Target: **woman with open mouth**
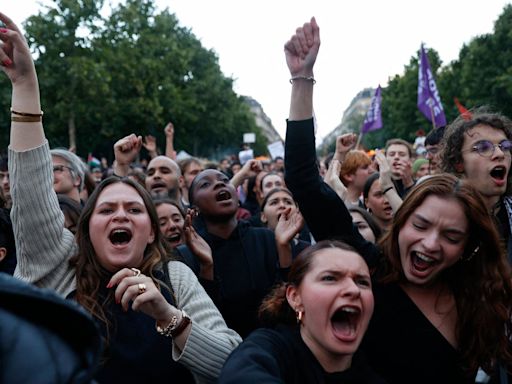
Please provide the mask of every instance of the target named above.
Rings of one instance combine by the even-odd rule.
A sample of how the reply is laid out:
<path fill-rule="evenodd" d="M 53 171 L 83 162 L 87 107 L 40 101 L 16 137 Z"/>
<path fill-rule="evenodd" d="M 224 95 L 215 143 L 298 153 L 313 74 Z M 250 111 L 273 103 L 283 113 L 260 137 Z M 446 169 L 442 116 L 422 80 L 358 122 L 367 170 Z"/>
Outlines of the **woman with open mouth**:
<path fill-rule="evenodd" d="M 377 246 L 363 239 L 355 227 L 345 205 L 332 189 L 328 188 L 320 177 L 316 165 L 315 139 L 313 113 L 314 64 L 319 50 L 320 38 L 318 26 L 314 18 L 299 29 L 285 47 L 286 60 L 292 77 L 292 92 L 286 142 L 286 185 L 290 188 L 313 235 L 318 241 L 341 237 L 357 249 L 365 258 L 373 272 L 375 303 L 374 313 L 361 347 L 373 369 L 387 381 L 393 383 L 474 383 L 477 370 L 481 367 L 498 381 L 512 368 L 512 349 L 510 344 L 512 301 L 511 269 L 507 261 L 494 223 L 488 213 L 482 197 L 473 187 L 451 175 L 436 175 L 424 181 L 410 191 L 395 215 L 389 229 Z"/>
<path fill-rule="evenodd" d="M 286 283 L 279 284 L 262 303 L 259 314 L 267 328 L 261 328 L 253 332 L 228 358 L 219 379 L 219 383 L 324 383 L 328 382 L 351 383 L 385 383 L 371 369 L 357 351 L 372 315 L 374 303 L 369 270 L 363 258 L 353 248 L 342 242 L 326 240 L 319 242 L 300 253 L 293 263 Z"/>
<path fill-rule="evenodd" d="M 195 224 L 199 235 L 211 246 L 214 269 L 213 284 L 217 286 L 218 296 L 213 297 L 228 326 L 244 337 L 259 326 L 257 312 L 263 298 L 268 294 L 275 283 L 282 278 L 274 233 L 268 229 L 253 227 L 248 222 L 236 219 L 239 202 L 236 190 L 226 175 L 219 171 L 207 168 L 196 176 L 189 189 L 189 202 L 198 213 Z M 200 263 L 186 247 L 178 247 L 177 252 L 198 276 L 200 272 Z"/>
<path fill-rule="evenodd" d="M 27 43 L 18 28 L 7 16 L 0 13 L 0 20 L 5 27 L 0 28 L 0 67 L 10 79 L 13 86 L 11 138 L 9 156 L 13 206 L 12 213 L 14 231 L 19 247 L 17 277 L 41 287 L 53 289 L 63 296 L 74 299 L 90 313 L 97 321 L 105 342 L 104 359 L 95 376 L 96 382 L 151 383 L 215 381 L 226 358 L 242 339 L 235 332 L 227 327 L 222 317 L 190 269 L 180 261 L 166 261 L 157 215 L 149 193 L 139 184 L 127 178 L 110 177 L 99 184 L 87 201 L 78 224 L 76 239 L 64 225 L 64 216 L 59 207 L 53 184 L 52 165 L 48 143 L 44 135 L 37 76 Z"/>

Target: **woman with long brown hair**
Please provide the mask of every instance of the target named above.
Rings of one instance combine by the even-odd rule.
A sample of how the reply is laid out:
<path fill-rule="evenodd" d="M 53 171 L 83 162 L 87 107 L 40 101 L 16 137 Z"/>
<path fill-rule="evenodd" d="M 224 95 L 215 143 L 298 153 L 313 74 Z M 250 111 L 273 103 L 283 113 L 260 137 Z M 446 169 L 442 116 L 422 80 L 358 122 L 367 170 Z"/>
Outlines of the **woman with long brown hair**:
<path fill-rule="evenodd" d="M 362 345 L 372 367 L 386 380 L 393 383 L 474 383 L 477 370 L 480 366 L 491 374 L 496 374 L 498 367 L 512 368 L 512 357 L 510 344 L 512 297 L 511 273 L 491 217 L 486 211 L 483 199 L 473 187 L 450 175 L 435 176 L 424 181 L 410 191 L 395 215 L 388 233 L 382 239 L 379 248 L 365 241 L 353 226 L 345 205 L 331 189 L 327 188 L 319 176 L 315 161 L 315 144 L 312 101 L 314 84 L 313 69 L 320 45 L 319 28 L 314 18 L 299 29 L 285 46 L 286 57 L 292 78 L 292 93 L 286 143 L 286 184 L 294 194 L 309 227 L 316 240 L 342 238 L 356 248 L 375 270 L 374 281 L 375 308 L 373 317 Z"/>
<path fill-rule="evenodd" d="M 0 20 L 6 27 L 0 29 L 0 67 L 10 79 L 13 87 L 11 140 L 9 150 L 13 205 L 11 214 L 18 248 L 18 263 L 15 276 L 41 287 L 51 288 L 63 296 L 73 298 L 95 317 L 102 330 L 106 345 L 104 360 L 95 378 L 99 382 L 178 382 L 215 381 L 224 360 L 240 341 L 240 337 L 227 327 L 219 312 L 187 266 L 179 261 L 163 262 L 165 250 L 162 245 L 157 215 L 148 192 L 135 182 L 115 177 L 104 180 L 88 199 L 79 222 L 76 238 L 64 226 L 64 216 L 59 207 L 53 187 L 52 165 L 48 143 L 44 134 L 37 76 L 27 43 L 16 25 L 6 16 L 0 13 Z"/>

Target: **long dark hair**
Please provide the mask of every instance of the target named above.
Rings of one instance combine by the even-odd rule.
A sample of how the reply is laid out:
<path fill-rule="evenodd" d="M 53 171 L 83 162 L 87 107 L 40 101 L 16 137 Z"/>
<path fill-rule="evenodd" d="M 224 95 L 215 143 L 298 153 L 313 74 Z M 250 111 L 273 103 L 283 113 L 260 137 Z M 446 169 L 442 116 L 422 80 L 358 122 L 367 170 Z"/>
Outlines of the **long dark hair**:
<path fill-rule="evenodd" d="M 398 238 L 400 232 L 413 212 L 430 196 L 437 196 L 444 199 L 453 198 L 461 204 L 468 222 L 467 243 L 459 261 L 442 272 L 439 277 L 453 293 L 455 299 L 458 317 L 456 328 L 456 334 L 465 369 L 474 373 L 480 366 L 489 372 L 498 357 L 512 368 L 512 357 L 509 338 L 512 327 L 511 319 L 512 297 L 511 269 L 507 261 L 498 232 L 480 194 L 469 184 L 449 174 L 433 175 L 416 186 L 410 191 L 395 215 L 392 226 L 380 241 L 384 255 L 385 266 L 382 281 L 386 283 L 400 283 L 406 281 L 401 265 Z"/>
<path fill-rule="evenodd" d="M 160 286 L 159 282 L 154 275 L 154 269 L 164 258 L 166 251 L 161 243 L 162 237 L 158 223 L 158 217 L 149 192 L 136 182 L 128 178 L 120 178 L 115 175 L 102 181 L 93 192 L 83 209 L 78 224 L 76 239 L 78 247 L 77 254 L 70 261 L 71 265 L 75 267 L 77 284 L 75 298 L 88 312 L 105 324 L 107 331 L 107 342 L 108 340 L 108 332 L 110 324 L 105 312 L 106 307 L 113 300 L 114 290 L 109 290 L 107 297 L 100 299 L 99 293 L 101 285 L 106 283 L 112 274 L 100 265 L 91 241 L 89 223 L 98 199 L 103 190 L 111 185 L 119 183 L 125 184 L 136 190 L 143 200 L 150 219 L 155 238 L 153 242 L 147 245 L 144 253 L 144 257 L 141 265 L 133 267 L 139 268 L 143 274 L 152 277 L 156 284 Z"/>

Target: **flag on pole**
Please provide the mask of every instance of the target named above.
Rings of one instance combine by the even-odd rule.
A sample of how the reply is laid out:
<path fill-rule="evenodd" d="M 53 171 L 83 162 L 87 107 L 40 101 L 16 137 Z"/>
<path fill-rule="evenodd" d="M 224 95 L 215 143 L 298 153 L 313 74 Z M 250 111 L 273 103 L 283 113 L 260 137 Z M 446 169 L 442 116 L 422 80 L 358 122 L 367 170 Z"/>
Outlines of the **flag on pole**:
<path fill-rule="evenodd" d="M 418 92 L 417 105 L 419 109 L 428 120 L 432 122 L 435 128 L 443 126 L 446 126 L 446 119 L 445 115 L 439 94 L 430 66 L 430 65 L 422 43 L 421 47 L 419 68 L 418 75 Z"/>
<path fill-rule="evenodd" d="M 371 102 L 361 129 L 361 133 L 364 134 L 368 132 L 377 130 L 383 127 L 382 121 L 381 110 L 381 89 L 380 84 L 374 94 L 371 100 Z"/>
<path fill-rule="evenodd" d="M 470 120 L 472 116 L 471 112 L 461 104 L 457 97 L 454 97 L 454 101 L 463 119 L 468 120 Z"/>

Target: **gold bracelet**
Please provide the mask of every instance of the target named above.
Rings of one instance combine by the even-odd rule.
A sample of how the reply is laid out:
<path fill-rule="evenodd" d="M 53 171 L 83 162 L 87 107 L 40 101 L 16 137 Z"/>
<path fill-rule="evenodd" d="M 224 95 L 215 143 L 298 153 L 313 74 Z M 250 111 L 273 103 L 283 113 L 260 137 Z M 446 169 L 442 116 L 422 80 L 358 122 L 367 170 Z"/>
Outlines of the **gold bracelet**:
<path fill-rule="evenodd" d="M 11 121 L 14 122 L 42 122 L 42 115 L 40 116 L 11 116 Z"/>
<path fill-rule="evenodd" d="M 41 117 L 45 114 L 44 113 L 42 110 L 40 113 L 35 114 L 31 113 L 21 112 L 16 111 L 11 108 L 10 110 L 12 114 L 20 116 L 35 117 Z"/>

